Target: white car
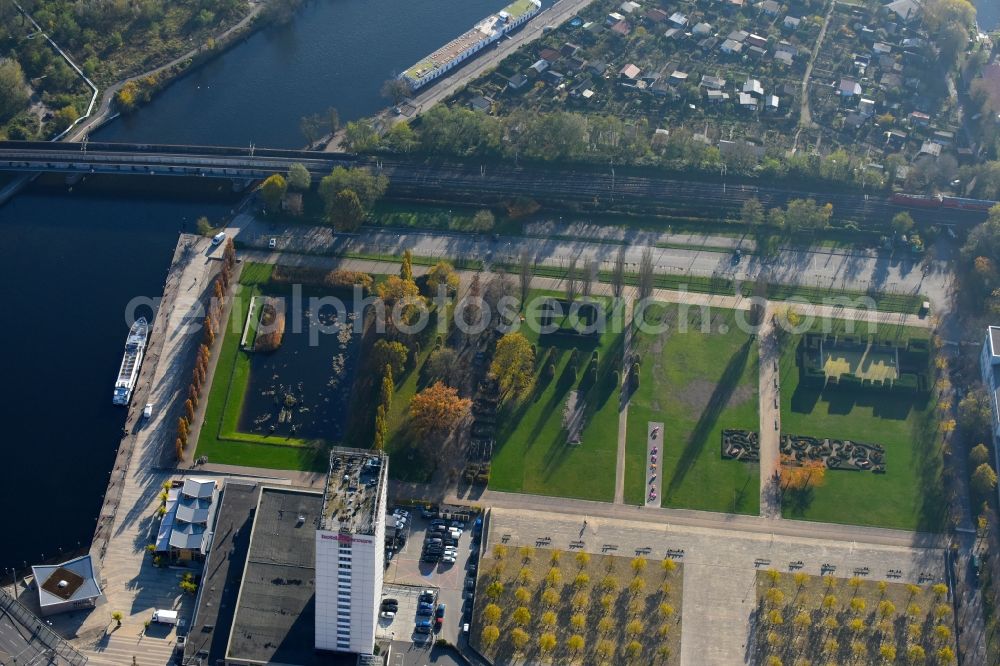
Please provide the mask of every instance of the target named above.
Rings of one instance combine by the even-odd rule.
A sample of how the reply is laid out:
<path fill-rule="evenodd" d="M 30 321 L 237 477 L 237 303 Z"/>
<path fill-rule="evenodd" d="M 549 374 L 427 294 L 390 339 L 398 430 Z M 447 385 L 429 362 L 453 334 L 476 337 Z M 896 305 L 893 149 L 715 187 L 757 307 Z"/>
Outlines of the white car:
<path fill-rule="evenodd" d="M 381 612 L 380 616 L 385 619 L 392 619 L 396 616 L 394 611 L 384 611 L 382 612 Z"/>
<path fill-rule="evenodd" d="M 153 407 L 153 403 L 146 403 L 146 404 L 143 410 L 143 417 L 147 419 L 151 417 Z"/>
<path fill-rule="evenodd" d="M 442 559 L 442 562 L 450 564 L 454 564 L 456 562 L 456 558 L 455 555 L 451 554 L 445 554 Z"/>
<path fill-rule="evenodd" d="M 273 237 L 269 239 L 268 245 L 269 249 L 275 249 L 276 245 L 276 238 Z"/>

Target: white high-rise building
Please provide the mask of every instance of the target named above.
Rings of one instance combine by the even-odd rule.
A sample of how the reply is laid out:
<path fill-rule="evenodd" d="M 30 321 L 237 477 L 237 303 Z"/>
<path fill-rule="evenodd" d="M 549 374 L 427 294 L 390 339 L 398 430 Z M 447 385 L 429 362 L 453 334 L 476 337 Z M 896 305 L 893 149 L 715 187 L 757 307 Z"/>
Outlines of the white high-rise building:
<path fill-rule="evenodd" d="M 373 654 L 383 580 L 388 457 L 379 452 L 336 448 L 332 451 L 319 529 L 316 534 L 316 616 L 315 649 L 364 654 Z"/>

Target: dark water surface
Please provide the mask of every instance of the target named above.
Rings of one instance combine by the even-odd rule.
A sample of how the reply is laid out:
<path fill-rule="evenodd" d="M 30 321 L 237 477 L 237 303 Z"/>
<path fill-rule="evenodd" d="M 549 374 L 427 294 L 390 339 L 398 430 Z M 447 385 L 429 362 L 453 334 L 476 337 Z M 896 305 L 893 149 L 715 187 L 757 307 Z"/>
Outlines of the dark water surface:
<path fill-rule="evenodd" d="M 4 481 L 0 482 L 0 568 L 38 562 L 43 552 L 47 558 L 89 544 L 119 440 L 125 412 L 110 401 L 128 330 L 124 309 L 135 296 L 159 297 L 180 227 L 192 230 L 198 214 L 222 215 L 226 205 L 144 197 L 136 198 L 73 195 L 56 191 L 36 190 L 21 195 L 0 209 L 0 302 L 4 311 L 0 334 L 4 387 L 2 404 Z"/>
<path fill-rule="evenodd" d="M 67 195 L 65 187 L 30 191 L 0 209 L 0 292 L 4 317 L 0 341 L 3 354 L 3 468 L 6 473 L 0 488 L 0 569 L 32 562 L 89 543 L 116 449 L 125 412 L 111 406 L 111 392 L 127 332 L 124 311 L 132 297 L 160 295 L 179 229 L 191 230 L 198 215 L 222 216 L 230 203 L 205 203 L 194 198 L 134 193 L 136 181 L 123 179 L 121 193 L 85 196 L 86 185 Z M 94 135 L 95 139 L 119 141 L 296 147 L 305 144 L 298 125 L 302 116 L 336 106 L 345 121 L 372 113 L 386 105 L 379 93 L 382 82 L 508 3 L 504 0 L 312 0 L 286 25 L 266 28 L 173 85 L 137 113 L 114 122 Z"/>
<path fill-rule="evenodd" d="M 371 114 L 388 104 L 379 94 L 384 81 L 409 67 L 423 56 L 472 27 L 479 20 L 509 4 L 507 0 L 316 0 L 303 7 L 290 24 L 267 28 L 168 88 L 152 104 L 96 133 L 93 138 L 110 141 L 224 145 L 299 148 L 306 142 L 298 127 L 300 117 L 334 106 L 345 121 Z"/>

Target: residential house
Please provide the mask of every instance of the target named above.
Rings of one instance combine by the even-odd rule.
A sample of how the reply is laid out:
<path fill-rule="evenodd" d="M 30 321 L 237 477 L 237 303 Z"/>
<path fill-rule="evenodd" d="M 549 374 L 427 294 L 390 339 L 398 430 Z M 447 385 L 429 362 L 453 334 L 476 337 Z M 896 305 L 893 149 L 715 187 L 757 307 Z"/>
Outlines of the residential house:
<path fill-rule="evenodd" d="M 629 35 L 631 31 L 631 27 L 627 21 L 623 20 L 615 24 L 610 27 L 610 31 L 620 36 L 624 37 Z"/>
<path fill-rule="evenodd" d="M 751 46 L 748 50 L 748 55 L 753 59 L 759 61 L 765 59 L 767 54 L 767 50 L 761 47 L 755 46 Z"/>
<path fill-rule="evenodd" d="M 610 26 L 612 26 L 623 21 L 624 21 L 625 17 L 623 15 L 616 12 L 611 12 L 613 13 L 609 13 L 606 19 L 606 23 Z"/>
<path fill-rule="evenodd" d="M 493 101 L 486 97 L 480 95 L 472 98 L 469 102 L 469 106 L 473 111 L 477 111 L 487 113 L 492 109 Z"/>
<path fill-rule="evenodd" d="M 875 101 L 867 98 L 862 97 L 859 102 L 858 109 L 858 113 L 866 117 L 872 117 L 875 113 Z"/>
<path fill-rule="evenodd" d="M 562 73 L 550 69 L 542 75 L 542 79 L 554 87 L 557 87 L 562 84 L 565 77 Z"/>
<path fill-rule="evenodd" d="M 714 90 L 720 90 L 726 86 L 726 79 L 714 76 L 709 76 L 703 75 L 700 85 L 706 88 Z"/>
<path fill-rule="evenodd" d="M 672 27 L 664 32 L 665 38 L 669 39 L 673 39 L 683 37 L 684 33 L 682 29 L 676 27 Z"/>
<path fill-rule="evenodd" d="M 743 48 L 743 44 L 731 39 L 726 39 L 719 48 L 721 52 L 727 55 L 737 55 L 741 53 Z"/>
<path fill-rule="evenodd" d="M 892 53 L 892 46 L 883 42 L 876 42 L 872 48 L 873 52 L 878 55 L 886 55 Z"/>
<path fill-rule="evenodd" d="M 780 13 L 781 5 L 775 0 L 765 0 L 758 5 L 767 16 L 775 17 Z"/>
<path fill-rule="evenodd" d="M 687 82 L 689 75 L 686 73 L 679 70 L 676 70 L 670 75 L 669 80 L 670 84 L 674 86 L 680 85 Z"/>
<path fill-rule="evenodd" d="M 507 79 L 507 87 L 512 90 L 519 90 L 525 86 L 529 81 L 528 77 L 521 73 L 519 73 L 512 76 Z"/>
<path fill-rule="evenodd" d="M 718 103 L 730 100 L 729 94 L 716 89 L 709 89 L 706 94 L 707 98 L 710 103 Z"/>
<path fill-rule="evenodd" d="M 748 38 L 750 33 L 744 30 L 737 30 L 732 32 L 728 35 L 727 39 L 741 44 Z"/>
<path fill-rule="evenodd" d="M 903 79 L 898 73 L 891 72 L 883 74 L 880 80 L 880 85 L 888 89 L 897 89 L 902 87 L 903 83 Z"/>
<path fill-rule="evenodd" d="M 627 0 L 621 4 L 619 8 L 623 14 L 631 14 L 642 7 L 640 4 L 631 0 Z"/>
<path fill-rule="evenodd" d="M 839 95 L 844 98 L 849 98 L 861 95 L 862 91 L 860 84 L 850 77 L 845 77 L 841 79 L 838 90 Z"/>
<path fill-rule="evenodd" d="M 936 158 L 940 156 L 942 148 L 941 144 L 931 141 L 924 141 L 917 155 L 918 157 L 926 155 Z"/>
<path fill-rule="evenodd" d="M 687 26 L 688 22 L 688 18 L 683 14 L 679 12 L 676 12 L 670 16 L 668 20 L 673 26 L 679 28 L 683 28 Z"/>
<path fill-rule="evenodd" d="M 587 65 L 587 61 L 583 58 L 576 56 L 568 58 L 565 62 L 566 68 L 572 71 L 578 71 L 582 69 Z"/>
<path fill-rule="evenodd" d="M 546 61 L 550 65 L 554 64 L 561 57 L 560 52 L 556 50 L 551 48 L 543 48 L 539 54 L 539 58 Z"/>
<path fill-rule="evenodd" d="M 599 77 L 603 77 L 605 73 L 608 68 L 608 64 L 606 62 L 599 60 L 593 61 L 588 64 L 588 70 L 595 76 Z"/>
<path fill-rule="evenodd" d="M 764 106 L 765 111 L 777 112 L 779 110 L 780 102 L 780 98 L 774 94 L 770 94 L 765 97 Z"/>
<path fill-rule="evenodd" d="M 698 37 L 704 37 L 708 36 L 712 34 L 712 27 L 709 23 L 705 22 L 698 22 L 692 29 L 692 34 Z"/>
<path fill-rule="evenodd" d="M 578 51 L 580 50 L 580 46 L 572 43 L 567 42 L 561 47 L 560 52 L 562 56 L 566 57 L 570 57 L 575 56 Z"/>
<path fill-rule="evenodd" d="M 535 74 L 539 75 L 549 68 L 549 64 L 545 59 L 540 59 L 530 66 L 528 69 L 535 72 Z"/>
<path fill-rule="evenodd" d="M 933 136 L 931 140 L 945 147 L 950 146 L 954 143 L 954 139 L 955 137 L 954 132 L 941 130 L 939 130 L 934 132 Z"/>
<path fill-rule="evenodd" d="M 715 48 L 719 43 L 719 38 L 713 35 L 702 40 L 697 43 L 698 47 L 704 52 L 709 52 L 715 49 Z"/>
<path fill-rule="evenodd" d="M 746 80 L 743 85 L 742 89 L 742 93 L 754 95 L 758 97 L 763 97 L 764 91 L 761 83 L 759 80 L 750 78 Z"/>
<path fill-rule="evenodd" d="M 754 96 L 744 92 L 740 92 L 738 95 L 738 102 L 741 107 L 747 110 L 757 111 L 757 100 Z"/>
<path fill-rule="evenodd" d="M 793 54 L 787 51 L 776 51 L 773 59 L 787 66 L 791 66 L 793 63 Z"/>
<path fill-rule="evenodd" d="M 669 138 L 669 130 L 664 128 L 656 128 L 651 141 L 651 145 L 655 147 L 665 145 Z"/>
<path fill-rule="evenodd" d="M 783 22 L 783 26 L 786 30 L 793 31 L 797 30 L 800 26 L 802 19 L 790 16 L 786 16 Z"/>
<path fill-rule="evenodd" d="M 668 17 L 666 12 L 659 8 L 654 8 L 649 10 L 645 13 L 645 17 L 650 23 L 658 25 L 666 21 Z"/>
<path fill-rule="evenodd" d="M 929 115 L 925 113 L 917 111 L 913 111 L 908 116 L 910 123 L 915 126 L 921 127 L 925 127 L 929 125 L 931 120 Z"/>
<path fill-rule="evenodd" d="M 569 94 L 574 97 L 582 96 L 582 93 L 588 89 L 592 83 L 591 79 L 588 76 L 579 81 L 569 90 Z"/>
<path fill-rule="evenodd" d="M 848 113 L 844 120 L 845 125 L 855 130 L 861 127 L 868 121 L 869 118 L 857 112 L 851 111 L 853 112 Z"/>
<path fill-rule="evenodd" d="M 630 63 L 622 67 L 619 73 L 619 78 L 636 81 L 641 71 L 635 64 Z"/>
<path fill-rule="evenodd" d="M 756 34 L 749 34 L 746 39 L 746 43 L 747 43 L 753 46 L 762 47 L 766 47 L 768 42 L 767 38 Z"/>
<path fill-rule="evenodd" d="M 920 13 L 920 5 L 919 0 L 895 0 L 884 7 L 891 13 L 896 15 L 896 17 L 905 23 L 916 19 Z"/>
<path fill-rule="evenodd" d="M 893 149 L 897 150 L 902 148 L 906 144 L 908 136 L 907 134 L 898 130 L 889 130 L 884 133 L 886 145 Z"/>

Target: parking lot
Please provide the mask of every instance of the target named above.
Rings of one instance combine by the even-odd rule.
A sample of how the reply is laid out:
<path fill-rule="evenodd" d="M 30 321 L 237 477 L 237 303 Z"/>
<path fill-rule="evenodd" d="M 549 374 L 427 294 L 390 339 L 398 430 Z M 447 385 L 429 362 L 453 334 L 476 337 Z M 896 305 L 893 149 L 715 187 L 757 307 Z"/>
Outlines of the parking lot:
<path fill-rule="evenodd" d="M 403 548 L 393 556 L 385 572 L 383 597 L 398 599 L 399 608 L 394 619 L 380 619 L 380 635 L 396 641 L 408 641 L 420 644 L 425 642 L 429 646 L 435 639 L 442 638 L 453 644 L 457 643 L 463 625 L 471 616 L 471 599 L 463 598 L 471 594 L 466 589 L 471 557 L 478 560 L 478 546 L 473 546 L 472 523 L 467 524 L 456 545 L 456 559 L 455 563 L 421 561 L 425 538 L 432 519 L 422 517 L 418 509 L 410 512 L 406 542 Z M 441 629 L 429 635 L 431 640 L 425 640 L 427 636 L 415 633 L 417 599 L 422 589 L 435 589 L 437 593 L 437 604 L 446 606 Z"/>

